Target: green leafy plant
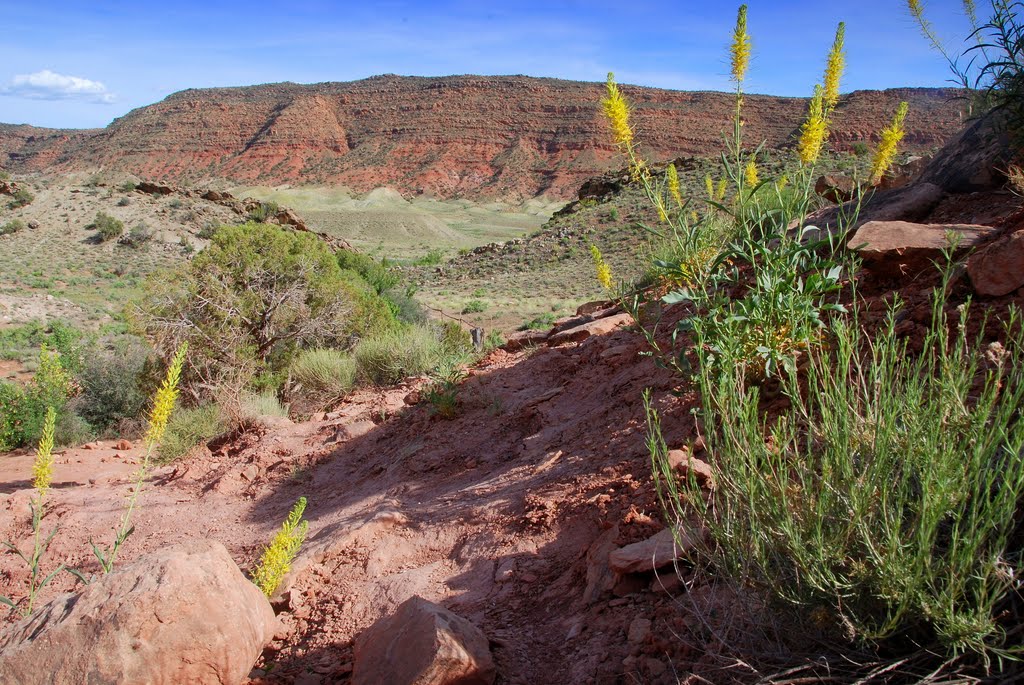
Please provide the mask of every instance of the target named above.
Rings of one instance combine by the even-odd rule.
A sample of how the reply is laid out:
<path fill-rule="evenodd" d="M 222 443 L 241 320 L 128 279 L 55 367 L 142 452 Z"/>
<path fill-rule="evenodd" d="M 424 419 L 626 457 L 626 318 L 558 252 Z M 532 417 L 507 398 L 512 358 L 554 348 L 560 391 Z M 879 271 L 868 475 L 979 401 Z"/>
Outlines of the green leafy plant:
<path fill-rule="evenodd" d="M 264 201 L 255 206 L 249 213 L 249 221 L 257 223 L 262 223 L 275 216 L 281 211 L 277 203 L 270 201 Z"/>
<path fill-rule="evenodd" d="M 158 463 L 170 463 L 185 456 L 198 445 L 208 441 L 225 432 L 230 425 L 223 410 L 217 404 L 209 403 L 195 407 L 179 408 L 171 415 L 165 434 L 157 452 Z"/>
<path fill-rule="evenodd" d="M 480 313 L 486 311 L 487 305 L 482 300 L 476 299 L 467 301 L 461 312 L 463 315 L 467 314 Z"/>
<path fill-rule="evenodd" d="M 361 382 L 379 385 L 392 385 L 409 376 L 424 374 L 434 368 L 442 356 L 443 349 L 436 331 L 429 326 L 405 326 L 395 331 L 364 339 L 357 344 L 354 350 L 354 357 L 356 365 L 356 376 Z"/>
<path fill-rule="evenodd" d="M 8 550 L 14 553 L 24 561 L 29 571 L 27 582 L 27 596 L 22 612 L 22 616 L 31 616 L 39 592 L 52 581 L 55 576 L 66 568 L 62 563 L 45 575 L 42 568 L 42 560 L 58 530 L 57 525 L 46 536 L 42 535 L 42 520 L 45 514 L 46 497 L 52 480 L 54 435 L 57 415 L 53 408 L 49 408 L 46 413 L 45 421 L 33 465 L 33 486 L 35 490 L 35 497 L 30 500 L 31 521 L 33 545 L 31 553 L 25 554 L 18 545 L 6 540 L 2 543 Z M 0 602 L 14 609 L 18 604 L 8 597 L 0 596 Z"/>
<path fill-rule="evenodd" d="M 461 383 L 466 378 L 466 374 L 461 365 L 456 360 L 446 360 L 433 373 L 431 382 L 424 391 L 424 399 L 429 403 L 431 413 L 443 419 L 449 420 L 455 418 L 458 414 L 461 402 L 459 395 Z"/>
<path fill-rule="evenodd" d="M 97 231 L 97 239 L 101 242 L 107 242 L 120 236 L 124 233 L 124 224 L 119 220 L 103 212 L 98 212 L 94 220 L 85 228 Z"/>
<path fill-rule="evenodd" d="M 0 227 L 0 235 L 7 235 L 16 233 L 25 229 L 26 227 L 25 222 L 20 219 L 13 219 Z"/>
<path fill-rule="evenodd" d="M 33 194 L 26 188 L 22 187 L 18 187 L 11 195 L 11 200 L 8 204 L 9 209 L 16 209 L 28 205 L 35 199 Z"/>
<path fill-rule="evenodd" d="M 300 497 L 295 504 L 272 541 L 264 550 L 260 560 L 252 574 L 252 580 L 268 598 L 272 596 L 289 570 L 308 532 L 308 522 L 302 519 L 307 502 L 306 497 Z"/>

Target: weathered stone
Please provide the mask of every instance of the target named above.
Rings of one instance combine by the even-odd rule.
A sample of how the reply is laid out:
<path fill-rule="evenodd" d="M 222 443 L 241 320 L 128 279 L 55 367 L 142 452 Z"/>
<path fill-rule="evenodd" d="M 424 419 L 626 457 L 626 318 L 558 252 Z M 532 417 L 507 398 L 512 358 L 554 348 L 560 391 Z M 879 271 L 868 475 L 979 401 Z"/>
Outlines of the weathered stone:
<path fill-rule="evenodd" d="M 548 331 L 531 329 L 517 332 L 510 335 L 503 347 L 506 351 L 513 352 L 520 350 L 527 347 L 534 347 L 542 344 L 548 339 Z"/>
<path fill-rule="evenodd" d="M 582 341 L 594 335 L 600 335 L 609 333 L 621 326 L 631 324 L 633 320 L 629 313 L 622 313 L 595 320 L 551 335 L 547 340 L 548 345 L 553 346 Z"/>
<path fill-rule="evenodd" d="M 960 224 L 918 224 L 902 221 L 872 221 L 863 225 L 849 241 L 848 245 L 859 253 L 868 269 L 876 273 L 888 275 L 914 275 L 933 267 L 934 263 L 941 260 L 943 252 L 950 247 L 948 234 L 955 234 L 959 240 L 955 254 L 960 254 L 977 245 L 996 230 L 987 226 Z"/>
<path fill-rule="evenodd" d="M 494 682 L 496 673 L 487 638 L 469 621 L 423 598 L 414 596 L 399 606 L 395 613 L 379 620 L 364 632 L 356 641 L 352 685 L 488 685 Z"/>
<path fill-rule="evenodd" d="M 679 474 L 684 481 L 692 473 L 700 487 L 712 490 L 714 483 L 713 471 L 709 463 L 691 456 L 687 450 L 670 450 L 667 455 L 670 467 Z"/>
<path fill-rule="evenodd" d="M 628 545 L 612 552 L 609 556 L 609 567 L 618 574 L 639 573 L 655 570 L 674 563 L 694 547 L 697 541 L 696 535 L 689 531 L 681 531 L 679 543 L 675 542 L 672 529 L 666 528 L 646 540 Z"/>
<path fill-rule="evenodd" d="M 245 578 L 220 542 L 197 540 L 163 549 L 100 578 L 79 593 L 59 596 L 0 635 L 0 683 L 75 685 L 82 683 L 240 683 L 279 626 L 270 605 L 256 586 Z"/>
<path fill-rule="evenodd" d="M 975 291 L 979 295 L 996 297 L 1006 295 L 1024 286 L 1024 229 L 999 239 L 991 244 L 984 247 L 969 257 L 967 267 L 968 276 Z"/>
<path fill-rule="evenodd" d="M 815 187 L 815 191 L 818 195 L 831 202 L 837 203 L 846 202 L 853 198 L 857 188 L 857 186 L 853 179 L 847 176 L 839 175 L 823 175 L 816 180 Z"/>
<path fill-rule="evenodd" d="M 628 628 L 627 635 L 628 642 L 635 644 L 642 644 L 650 635 L 652 623 L 649 619 L 638 617 L 633 619 Z"/>
<path fill-rule="evenodd" d="M 152 195 L 169 195 L 175 192 L 175 188 L 166 185 L 144 181 L 137 184 L 136 189 L 139 192 Z"/>
<path fill-rule="evenodd" d="M 618 536 L 619 530 L 617 525 L 606 531 L 595 540 L 588 549 L 586 557 L 587 563 L 586 585 L 584 591 L 583 600 L 588 606 L 614 587 L 615 577 L 609 566 L 609 555 L 616 549 L 615 540 Z"/>
<path fill-rule="evenodd" d="M 583 304 L 576 308 L 576 316 L 590 316 L 597 312 L 616 306 L 615 302 L 608 300 L 603 300 L 601 301 L 591 301 Z"/>

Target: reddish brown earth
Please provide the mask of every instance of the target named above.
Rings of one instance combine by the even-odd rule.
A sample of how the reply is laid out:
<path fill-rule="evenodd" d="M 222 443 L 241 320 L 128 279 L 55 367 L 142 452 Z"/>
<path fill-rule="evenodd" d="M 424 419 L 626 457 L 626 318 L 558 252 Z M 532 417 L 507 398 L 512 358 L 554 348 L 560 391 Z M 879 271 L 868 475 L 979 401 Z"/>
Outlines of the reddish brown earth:
<path fill-rule="evenodd" d="M 287 83 L 236 88 L 185 90 L 123 116 L 103 130 L 75 131 L 0 125 L 0 167 L 16 172 L 102 168 L 130 172 L 149 179 L 189 183 L 214 178 L 271 184 L 329 182 L 363 191 L 382 186 L 439 196 L 531 197 L 543 193 L 564 199 L 574 194 L 582 182 L 620 162 L 599 111 L 604 84 L 516 76 L 500 77 L 458 76 L 431 78 L 385 75 L 355 82 L 302 85 Z M 724 128 L 730 126 L 733 95 L 711 92 L 690 92 L 623 86 L 634 107 L 634 122 L 646 156 L 657 161 L 681 155 L 711 156 L 721 150 Z M 833 144 L 843 150 L 856 141 L 873 142 L 901 99 L 911 104 L 904 144 L 909 152 L 936 148 L 961 126 L 959 102 L 951 89 L 896 89 L 884 91 L 858 91 L 844 97 L 835 114 Z M 744 97 L 745 138 L 779 148 L 791 141 L 805 114 L 806 99 L 750 95 Z"/>

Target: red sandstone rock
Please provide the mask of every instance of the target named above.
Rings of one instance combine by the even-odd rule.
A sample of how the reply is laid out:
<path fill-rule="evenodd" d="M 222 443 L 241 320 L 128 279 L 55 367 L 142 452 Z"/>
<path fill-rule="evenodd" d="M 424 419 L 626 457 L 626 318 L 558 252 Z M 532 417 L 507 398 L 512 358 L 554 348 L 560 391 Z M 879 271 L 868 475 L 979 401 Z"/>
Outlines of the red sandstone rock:
<path fill-rule="evenodd" d="M 554 346 L 575 342 L 580 342 L 594 335 L 601 335 L 609 333 L 621 326 L 630 324 L 634 321 L 628 313 L 620 313 L 608 317 L 595 320 L 551 335 L 547 340 L 547 345 Z"/>
<path fill-rule="evenodd" d="M 78 594 L 60 595 L 0 635 L 0 683 L 75 685 L 82 683 L 183 683 L 223 685 L 242 681 L 279 625 L 269 604 L 255 585 L 246 579 L 220 543 L 200 539 L 163 549 L 93 582 Z"/>
<path fill-rule="evenodd" d="M 1024 286 L 1024 231 L 1018 231 L 980 249 L 968 259 L 967 269 L 974 291 L 983 296 L 1001 296 L 1006 295 Z"/>
<path fill-rule="evenodd" d="M 494 681 L 496 673 L 487 638 L 474 624 L 440 606 L 419 597 L 412 597 L 399 606 L 395 613 L 376 622 L 356 640 L 352 685 L 490 685 Z"/>
<path fill-rule="evenodd" d="M 864 260 L 866 268 L 878 273 L 893 275 L 914 275 L 931 267 L 936 262 L 941 261 L 943 252 L 950 247 L 949 234 L 955 234 L 959 240 L 955 253 L 960 254 L 980 243 L 996 229 L 987 226 L 960 224 L 937 225 L 912 223 L 904 221 L 870 221 L 862 226 L 849 241 L 849 246 L 855 249 Z"/>

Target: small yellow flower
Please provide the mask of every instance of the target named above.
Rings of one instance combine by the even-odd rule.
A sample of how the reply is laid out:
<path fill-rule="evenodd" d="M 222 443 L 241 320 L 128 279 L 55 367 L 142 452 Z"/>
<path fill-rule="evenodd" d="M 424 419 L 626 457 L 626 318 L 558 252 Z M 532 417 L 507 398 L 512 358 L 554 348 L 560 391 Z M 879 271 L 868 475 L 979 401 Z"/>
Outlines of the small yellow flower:
<path fill-rule="evenodd" d="M 883 129 L 880 135 L 880 140 L 871 167 L 870 176 L 872 184 L 877 184 L 883 175 L 889 168 L 895 158 L 899 144 L 905 135 L 904 124 L 909 108 L 907 102 L 900 102 L 891 124 Z"/>
<path fill-rule="evenodd" d="M 168 369 L 166 377 L 155 395 L 153 407 L 151 411 L 148 429 L 144 440 L 148 450 L 152 450 L 162 438 L 165 431 L 178 394 L 178 385 L 187 348 L 187 343 L 182 343 L 175 355 Z"/>
<path fill-rule="evenodd" d="M 747 5 L 743 4 L 739 8 L 732 42 L 730 47 L 731 61 L 731 79 L 739 86 L 744 80 L 749 66 L 751 51 L 751 45 L 750 36 L 747 31 Z"/>
<path fill-rule="evenodd" d="M 33 485 L 41 500 L 45 497 L 52 481 L 53 467 L 53 458 L 52 451 L 54 444 L 56 413 L 53 407 L 48 407 L 42 432 L 33 464 Z"/>
<path fill-rule="evenodd" d="M 715 198 L 715 187 L 714 182 L 710 174 L 707 174 L 704 179 L 707 196 L 709 201 L 713 201 Z"/>
<path fill-rule="evenodd" d="M 678 205 L 682 206 L 683 202 L 681 194 L 678 173 L 674 164 L 669 163 L 666 172 L 666 181 L 669 193 Z"/>
<path fill-rule="evenodd" d="M 814 92 L 809 104 L 807 119 L 801 128 L 801 134 L 798 144 L 798 152 L 801 162 L 807 166 L 817 161 L 821 153 L 827 133 L 827 124 L 824 109 L 824 91 L 820 85 L 816 85 Z"/>
<path fill-rule="evenodd" d="M 755 160 L 751 159 L 747 161 L 744 170 L 744 179 L 747 186 L 751 189 L 755 188 L 759 182 L 759 178 L 758 169 Z"/>
<path fill-rule="evenodd" d="M 787 174 L 782 174 L 779 178 L 775 183 L 776 187 L 780 190 L 784 189 L 788 185 L 789 181 Z"/>
<path fill-rule="evenodd" d="M 724 201 L 727 189 L 727 179 L 723 178 L 719 180 L 719 181 L 715 190 L 715 201 L 720 203 Z"/>
<path fill-rule="evenodd" d="M 614 73 L 608 72 L 606 87 L 607 96 L 602 102 L 603 110 L 605 117 L 608 121 L 611 128 L 614 142 L 627 152 L 631 150 L 634 137 L 634 133 L 629 121 L 630 110 L 628 102 L 622 94 L 614 79 Z"/>
<path fill-rule="evenodd" d="M 595 245 L 591 245 L 590 249 L 596 270 L 596 276 L 599 283 L 607 290 L 611 290 L 613 285 L 613 276 L 611 268 L 605 261 L 599 249 Z"/>

